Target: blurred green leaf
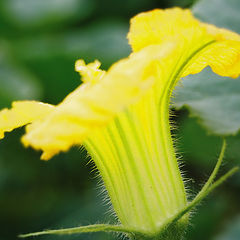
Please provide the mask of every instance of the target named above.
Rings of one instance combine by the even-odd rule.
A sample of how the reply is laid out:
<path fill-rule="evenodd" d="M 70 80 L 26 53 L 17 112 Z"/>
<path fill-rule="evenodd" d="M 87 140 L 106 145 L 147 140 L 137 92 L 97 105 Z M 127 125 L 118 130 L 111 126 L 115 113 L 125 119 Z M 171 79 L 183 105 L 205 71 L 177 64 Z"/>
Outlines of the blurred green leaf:
<path fill-rule="evenodd" d="M 198 0 L 194 6 L 193 6 L 192 10 L 195 16 L 203 21 L 216 25 L 220 27 L 226 28 L 237 32 L 240 33 L 240 13 L 239 15 L 240 7 L 240 1 L 238 0 Z"/>
<path fill-rule="evenodd" d="M 1 41 L 0 48 L 1 48 L 0 57 L 0 108 L 8 106 L 11 102 L 15 100 L 28 99 L 37 99 L 41 98 L 42 94 L 42 87 L 40 83 L 36 77 L 26 69 L 18 64 L 6 53 L 7 46 L 8 45 Z"/>
<path fill-rule="evenodd" d="M 67 215 L 74 214 L 82 206 L 83 200 L 86 202 L 96 199 L 94 195 L 87 201 L 84 193 L 87 188 L 91 187 L 93 182 L 90 178 L 94 177 L 94 173 L 90 174 L 90 167 L 86 165 L 86 153 L 74 147 L 68 154 L 60 154 L 48 162 L 38 160 L 40 152 L 36 152 L 31 149 L 25 149 L 20 142 L 20 136 L 24 133 L 23 129 L 17 129 L 12 133 L 8 133 L 4 139 L 0 143 L 0 192 L 1 196 L 0 201 L 0 226 L 2 226 L 0 239 L 16 239 L 17 234 L 25 232 L 39 230 L 53 225 L 55 223 L 59 222 L 59 219 L 64 219 Z M 85 224 L 85 222 L 80 222 L 82 218 L 76 218 L 76 222 L 69 222 L 69 225 L 74 224 L 79 220 L 79 223 Z M 15 226 L 11 231 L 10 226 Z M 97 196 L 97 191 L 93 192 Z"/>
<path fill-rule="evenodd" d="M 218 235 L 219 236 L 214 239 L 217 240 L 239 240 L 240 234 L 240 216 L 239 216 L 233 220 L 232 221 L 228 223 L 228 225 L 226 229 L 222 234 Z"/>
<path fill-rule="evenodd" d="M 234 163 L 235 164 L 239 164 L 240 162 L 240 153 L 239 149 L 240 145 L 240 132 L 238 135 L 234 136 L 230 136 L 227 138 L 228 146 L 227 153 L 227 157 L 229 160 L 230 161 Z"/>
<path fill-rule="evenodd" d="M 183 88 L 178 88 L 174 105 L 178 108 L 185 106 L 189 109 L 191 115 L 199 118 L 201 124 L 207 128 L 209 132 L 220 135 L 225 135 L 236 134 L 240 129 L 240 78 L 236 80 L 221 77 L 214 74 L 209 70 L 205 70 L 197 75 L 191 75 L 183 79 Z M 193 6 L 193 11 L 196 16 L 202 20 L 216 25 L 220 27 L 228 28 L 240 33 L 240 14 L 239 16 L 240 8 L 240 0 L 211 0 L 213 1 L 205 0 L 200 0 Z"/>
<path fill-rule="evenodd" d="M 169 2 L 170 6 L 176 7 L 175 6 L 185 7 L 189 7 L 197 0 L 172 0 L 170 1 Z"/>
<path fill-rule="evenodd" d="M 96 59 L 97 58 L 103 62 L 109 64 L 119 59 L 128 55 L 130 51 L 126 37 L 128 29 L 128 24 L 124 22 L 113 19 L 106 19 L 104 20 L 98 21 L 79 29 L 61 33 L 56 33 L 44 35 L 36 35 L 30 38 L 22 38 L 12 42 L 16 53 L 20 59 L 31 61 L 41 59 L 47 59 L 58 56 L 70 59 L 85 58 L 88 60 Z"/>
<path fill-rule="evenodd" d="M 218 154 L 219 155 L 222 142 L 221 138 L 216 136 L 211 136 L 207 135 L 206 131 L 197 123 L 196 119 L 187 117 L 187 112 L 184 112 L 184 114 L 181 118 L 180 123 L 180 127 L 176 133 L 177 137 L 181 139 L 181 141 L 178 141 L 176 145 L 180 152 L 182 152 L 184 156 L 184 160 L 187 164 L 191 164 L 193 168 L 193 165 L 197 169 L 201 169 L 200 173 L 205 175 L 205 174 L 213 169 L 216 163 Z M 228 146 L 227 149 L 228 151 Z"/>
<path fill-rule="evenodd" d="M 15 25 L 19 27 L 25 27 L 29 28 L 52 24 L 58 24 L 62 22 L 73 19 L 83 19 L 91 13 L 94 8 L 95 0 L 20 0 L 8 0 L 2 2 L 2 13 L 7 20 Z"/>
<path fill-rule="evenodd" d="M 224 216 L 229 209 L 229 205 L 231 201 L 223 194 L 220 194 L 216 192 L 213 192 L 208 198 L 206 203 L 201 205 L 197 207 L 197 213 L 192 213 L 191 220 L 191 226 L 189 226 L 189 229 L 186 234 L 186 240 L 212 240 L 215 233 Z"/>
<path fill-rule="evenodd" d="M 68 209 L 68 214 L 63 218 L 52 226 L 44 226 L 53 229 L 65 228 L 77 226 L 81 226 L 98 223 L 116 223 L 113 212 L 111 209 L 109 204 L 105 204 L 107 200 L 103 201 L 105 193 L 99 194 L 99 192 L 104 190 L 102 186 L 101 189 L 96 189 L 96 187 L 89 187 L 89 188 L 80 199 L 76 199 L 73 197 L 68 199 L 68 207 L 64 206 L 63 207 Z M 98 240 L 106 240 L 115 239 L 114 235 L 117 234 L 109 233 L 90 233 L 92 234 L 86 233 L 88 234 L 78 234 L 58 236 L 58 235 L 54 236 L 54 239 L 61 239 L 68 240 L 72 239 L 85 240 L 89 240 L 93 239 Z M 50 236 L 44 236 L 40 238 L 46 240 L 51 240 L 53 236 L 49 235 Z M 39 228 L 36 230 L 44 230 Z"/>
<path fill-rule="evenodd" d="M 205 127 L 212 133 L 220 135 L 224 135 L 235 134 L 239 131 L 240 127 L 240 79 L 234 79 L 223 77 L 218 76 L 209 69 L 204 69 L 200 74 L 187 76 L 187 77 L 183 79 L 183 86 L 177 88 L 176 98 L 174 98 L 174 106 L 178 108 L 185 106 L 189 109 L 191 116 L 199 118 L 199 122 Z"/>
<path fill-rule="evenodd" d="M 184 161 L 188 164 L 193 165 L 197 170 L 199 167 L 204 174 L 212 170 L 216 163 L 217 158 L 220 152 L 221 145 L 223 140 L 221 136 L 208 135 L 204 128 L 199 125 L 196 118 L 189 118 L 186 111 L 182 112 L 181 118 L 179 119 L 180 125 L 176 132 L 174 134 L 182 141 L 177 141 L 176 145 L 178 150 L 184 155 Z M 227 169 L 235 166 L 239 164 L 240 160 L 240 153 L 239 149 L 240 143 L 240 133 L 235 136 L 230 136 L 226 137 L 227 146 L 225 155 L 224 160 Z M 235 184 L 236 177 L 240 178 L 240 176 L 240 174 L 236 174 L 228 181 L 232 181 Z M 240 186 L 240 179 L 239 179 L 238 183 Z"/>

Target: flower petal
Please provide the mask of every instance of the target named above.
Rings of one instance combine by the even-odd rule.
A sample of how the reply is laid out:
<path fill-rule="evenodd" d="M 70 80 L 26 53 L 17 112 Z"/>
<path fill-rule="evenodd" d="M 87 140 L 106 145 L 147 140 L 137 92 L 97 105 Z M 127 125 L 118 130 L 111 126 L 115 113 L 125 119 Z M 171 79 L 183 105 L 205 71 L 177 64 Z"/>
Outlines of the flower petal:
<path fill-rule="evenodd" d="M 128 35 L 129 42 L 132 47 L 133 51 L 138 51 L 143 48 L 149 45 L 156 44 L 162 44 L 163 42 L 175 40 L 184 40 L 190 43 L 194 41 L 197 37 L 201 42 L 205 37 L 205 39 L 218 41 L 231 40 L 240 41 L 240 36 L 237 34 L 229 30 L 215 27 L 214 25 L 203 23 L 196 19 L 192 14 L 190 10 L 187 9 L 175 8 L 163 10 L 161 9 L 157 9 L 150 11 L 141 13 L 132 18 L 130 28 Z"/>
<path fill-rule="evenodd" d="M 173 8 L 164 10 L 160 9 L 156 9 L 148 12 L 144 12 L 137 15 L 131 19 L 130 24 L 130 30 L 128 34 L 129 43 L 132 47 L 133 51 L 138 51 L 143 48 L 149 45 L 154 44 L 162 44 L 163 42 L 175 40 L 180 39 L 184 39 L 191 42 L 194 35 L 202 35 L 206 33 L 206 28 L 202 27 L 197 19 L 194 18 L 191 13 L 188 9 L 184 10 L 179 8 Z"/>
<path fill-rule="evenodd" d="M 12 108 L 10 109 L 4 109 L 0 111 L 0 139 L 4 138 L 4 134 L 5 132 L 9 132 L 16 128 L 23 126 L 32 122 L 36 120 L 41 119 L 49 114 L 54 108 L 52 105 L 46 104 L 40 102 L 34 101 L 17 101 L 12 103 Z"/>
<path fill-rule="evenodd" d="M 188 65 L 182 75 L 182 77 L 186 76 L 190 74 L 194 74 L 198 73 L 206 67 L 210 66 L 215 73 L 219 75 L 228 77 L 237 78 L 240 73 L 240 41 L 224 40 L 225 41 L 214 42 L 204 49 L 190 61 Z"/>
<path fill-rule="evenodd" d="M 139 14 L 131 20 L 131 25 L 128 37 L 130 43 L 134 51 L 138 51 L 147 46 L 155 44 L 162 44 L 167 41 L 176 41 L 180 42 L 185 41 L 186 52 L 189 48 L 194 49 L 197 45 L 197 50 L 204 46 L 204 47 L 201 51 L 189 60 L 189 62 L 181 76 L 183 77 L 189 74 L 195 74 L 199 72 L 204 68 L 209 65 L 214 72 L 222 76 L 226 76 L 235 78 L 239 76 L 240 60 L 240 35 L 229 30 L 215 27 L 214 25 L 203 23 L 194 18 L 189 10 L 185 10 L 178 8 L 174 8 L 172 9 L 162 10 L 158 9 L 151 11 Z M 212 44 L 207 44 L 212 42 Z"/>
<path fill-rule="evenodd" d="M 157 46 L 157 54 L 156 49 L 151 47 L 118 62 L 112 66 L 102 79 L 87 81 L 66 97 L 62 103 L 58 105 L 55 109 L 47 118 L 27 126 L 26 130 L 26 134 L 22 139 L 25 146 L 30 145 L 37 149 L 42 149 L 44 152 L 41 159 L 48 159 L 60 151 L 67 151 L 73 144 L 81 144 L 84 139 L 90 132 L 99 127 L 103 126 L 119 112 L 123 111 L 128 105 L 137 101 L 153 84 L 159 71 L 156 65 L 159 65 L 160 60 L 166 58 L 173 48 L 173 44 L 166 44 L 165 47 Z M 93 63 L 80 69 L 85 77 L 86 75 L 85 71 L 92 71 Z M 99 71 L 97 66 L 96 71 Z M 90 66 L 91 70 L 87 67 Z M 93 77 L 95 75 L 91 73 Z"/>
<path fill-rule="evenodd" d="M 183 10 L 179 8 L 166 10 L 156 10 L 140 14 L 133 18 L 128 38 L 135 52 L 127 58 L 116 63 L 106 72 L 99 70 L 100 63 L 96 61 L 87 65 L 81 60 L 77 61 L 76 70 L 82 74 L 84 83 L 68 96 L 55 109 L 48 117 L 28 126 L 26 134 L 23 138 L 23 142 L 26 146 L 30 145 L 37 149 L 43 150 L 42 159 L 48 159 L 60 151 L 67 151 L 73 144 L 80 144 L 96 129 L 104 126 L 112 119 L 131 105 L 137 102 L 149 89 L 154 89 L 155 101 L 160 103 L 163 110 L 168 111 L 168 100 L 174 87 L 181 77 L 199 72 L 209 64 L 218 75 L 237 77 L 240 72 L 239 62 L 240 50 L 239 35 L 227 30 L 217 28 L 200 22 L 194 18 L 189 10 Z"/>

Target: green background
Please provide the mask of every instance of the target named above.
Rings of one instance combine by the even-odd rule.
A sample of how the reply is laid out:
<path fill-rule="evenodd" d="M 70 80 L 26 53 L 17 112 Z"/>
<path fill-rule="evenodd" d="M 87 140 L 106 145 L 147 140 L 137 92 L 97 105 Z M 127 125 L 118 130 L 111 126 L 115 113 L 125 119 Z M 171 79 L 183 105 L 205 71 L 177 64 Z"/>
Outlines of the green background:
<path fill-rule="evenodd" d="M 66 95 L 80 84 L 80 77 L 74 70 L 74 62 L 81 57 L 88 62 L 98 58 L 102 62 L 102 66 L 105 70 L 115 61 L 128 55 L 130 51 L 126 38 L 130 18 L 141 11 L 175 6 L 192 7 L 196 16 L 206 21 L 240 32 L 240 0 L 205 0 L 199 1 L 183 0 L 45 0 L 0 0 L 0 107 L 10 107 L 11 101 L 22 99 L 35 99 L 54 104 L 60 102 Z M 83 149 L 75 147 L 70 152 L 58 155 L 48 162 L 39 161 L 40 153 L 22 147 L 19 140 L 25 129 L 18 129 L 11 133 L 6 134 L 6 138 L 0 142 L 0 240 L 15 240 L 18 234 L 43 230 L 47 228 L 55 228 L 70 227 L 112 221 L 113 217 L 102 193 L 101 181 L 93 169 L 93 165 Z M 184 78 L 182 86 L 176 93 L 174 116 L 177 128 L 174 133 L 177 139 L 176 147 L 182 158 L 182 168 L 191 197 L 195 195 L 207 179 L 216 162 L 222 141 L 220 134 L 225 134 L 228 144 L 225 163 L 221 173 L 240 163 L 240 134 L 238 134 L 240 126 L 240 84 L 222 79 L 218 82 L 211 72 L 207 71 L 192 81 Z M 207 198 L 192 215 L 192 223 L 187 232 L 186 240 L 240 240 L 240 174 L 236 174 Z M 35 239 L 46 239 L 111 240 L 119 238 L 114 234 L 96 233 L 90 234 L 66 236 L 40 237 Z M 210 101 L 209 96 L 224 96 L 228 98 L 214 98 Z M 204 100 L 203 105 L 196 104 L 199 98 Z M 206 106 L 206 110 L 201 112 L 201 106 Z M 193 97 L 188 95 L 194 90 Z M 214 80 L 207 82 L 209 77 Z M 227 100 L 228 106 L 223 105 Z M 195 84 L 190 84 L 195 80 Z"/>

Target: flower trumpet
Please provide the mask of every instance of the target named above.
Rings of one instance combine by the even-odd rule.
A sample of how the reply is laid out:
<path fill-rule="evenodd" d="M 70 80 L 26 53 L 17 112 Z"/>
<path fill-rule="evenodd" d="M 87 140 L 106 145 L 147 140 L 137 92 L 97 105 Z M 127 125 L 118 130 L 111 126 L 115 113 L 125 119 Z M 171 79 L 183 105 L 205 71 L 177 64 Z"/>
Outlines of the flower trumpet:
<path fill-rule="evenodd" d="M 172 91 L 181 78 L 191 74 L 199 73 L 205 66 L 210 66 L 215 74 L 237 78 L 240 73 L 240 36 L 235 33 L 199 21 L 193 17 L 190 11 L 177 8 L 163 10 L 158 9 L 140 14 L 131 19 L 131 24 L 128 38 L 133 51 L 130 56 L 117 62 L 106 72 L 99 69 L 100 63 L 96 61 L 86 65 L 83 60 L 78 60 L 75 66 L 76 70 L 81 74 L 83 83 L 59 104 L 55 106 L 33 101 L 24 101 L 14 102 L 11 109 L 5 109 L 0 112 L 0 137 L 4 137 L 4 133 L 26 124 L 26 133 L 22 139 L 23 144 L 34 148 L 43 152 L 41 158 L 46 161 L 61 151 L 67 151 L 72 145 L 83 145 L 92 157 L 101 176 L 108 193 L 115 212 L 119 220 L 119 225 L 95 225 L 64 230 L 56 230 L 41 232 L 34 235 L 56 233 L 60 234 L 64 233 L 100 231 L 117 231 L 124 232 L 137 239 L 174 239 L 173 234 L 181 234 L 188 221 L 188 212 L 210 191 L 235 171 L 235 168 L 216 182 L 212 184 L 223 157 L 225 144 L 214 171 L 204 188 L 191 203 L 188 203 L 183 178 L 180 172 L 171 134 L 171 125 L 169 119 L 169 108 Z"/>

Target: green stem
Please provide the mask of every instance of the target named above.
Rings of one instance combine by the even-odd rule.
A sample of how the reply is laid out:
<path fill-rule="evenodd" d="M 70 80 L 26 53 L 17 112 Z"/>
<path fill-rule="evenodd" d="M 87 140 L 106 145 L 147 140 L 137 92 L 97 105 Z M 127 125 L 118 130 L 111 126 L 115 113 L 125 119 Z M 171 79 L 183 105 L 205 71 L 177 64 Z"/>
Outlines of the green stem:
<path fill-rule="evenodd" d="M 224 155 L 226 148 L 226 142 L 224 138 L 220 154 L 216 165 L 211 175 L 208 180 L 205 184 L 204 186 L 201 190 L 196 197 L 197 198 L 201 196 L 209 187 L 213 182 L 216 177 L 217 174 L 222 163 L 224 156 Z"/>
<path fill-rule="evenodd" d="M 191 203 L 190 203 L 180 212 L 172 218 L 170 220 L 160 231 L 161 233 L 163 228 L 166 228 L 171 225 L 175 223 L 179 220 L 187 213 L 190 211 L 205 198 L 206 198 L 209 193 L 210 193 L 216 188 L 220 185 L 226 180 L 239 170 L 239 167 L 235 167 L 233 168 L 221 177 L 214 183 L 208 188 L 203 192 L 202 190 L 201 193 L 202 194 L 198 194 Z"/>
<path fill-rule="evenodd" d="M 45 235 L 61 235 L 72 234 L 81 233 L 100 232 L 122 232 L 131 234 L 132 232 L 132 231 L 120 225 L 116 225 L 100 224 L 95 224 L 97 225 L 92 225 L 76 227 L 72 228 L 61 229 L 53 230 L 47 230 L 39 232 L 24 234 L 19 235 L 20 238 L 32 237 L 36 236 Z"/>

